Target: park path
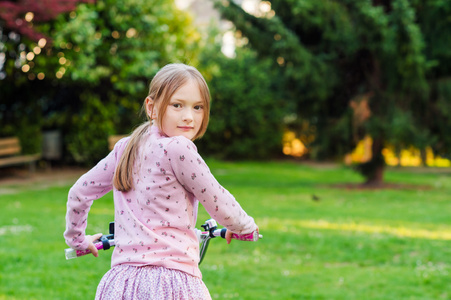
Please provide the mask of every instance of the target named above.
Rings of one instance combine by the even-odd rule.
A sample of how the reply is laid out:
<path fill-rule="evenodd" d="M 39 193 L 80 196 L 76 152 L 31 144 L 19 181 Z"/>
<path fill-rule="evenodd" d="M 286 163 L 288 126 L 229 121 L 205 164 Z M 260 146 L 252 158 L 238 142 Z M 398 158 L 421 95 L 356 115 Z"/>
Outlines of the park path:
<path fill-rule="evenodd" d="M 54 168 L 39 169 L 31 174 L 27 168 L 14 168 L 0 169 L 0 195 L 17 193 L 25 189 L 30 190 L 39 190 L 47 188 L 51 186 L 58 186 L 71 185 L 83 174 L 87 171 L 87 169 L 76 167 L 52 167 Z"/>

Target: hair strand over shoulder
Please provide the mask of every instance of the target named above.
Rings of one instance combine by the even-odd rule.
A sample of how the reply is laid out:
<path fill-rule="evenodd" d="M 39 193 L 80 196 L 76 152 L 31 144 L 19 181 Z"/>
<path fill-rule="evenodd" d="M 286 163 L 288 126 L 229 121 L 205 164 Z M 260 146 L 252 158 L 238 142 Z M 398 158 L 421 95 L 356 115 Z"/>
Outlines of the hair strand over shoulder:
<path fill-rule="evenodd" d="M 144 134 L 146 133 L 150 126 L 150 123 L 147 121 L 134 130 L 122 155 L 121 156 L 114 175 L 113 182 L 114 187 L 118 190 L 124 192 L 131 190 L 133 187 L 133 175 L 132 177 L 133 167 L 137 154 L 137 150 L 139 146 L 139 142 Z"/>

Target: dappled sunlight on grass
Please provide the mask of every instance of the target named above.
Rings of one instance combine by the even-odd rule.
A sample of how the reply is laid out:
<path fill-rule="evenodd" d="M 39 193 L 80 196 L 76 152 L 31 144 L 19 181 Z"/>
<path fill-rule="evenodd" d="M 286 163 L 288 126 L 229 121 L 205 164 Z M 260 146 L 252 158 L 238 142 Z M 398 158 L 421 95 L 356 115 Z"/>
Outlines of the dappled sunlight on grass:
<path fill-rule="evenodd" d="M 276 230 L 283 232 L 289 232 L 293 233 L 298 232 L 300 228 L 322 229 L 329 230 L 346 231 L 373 234 L 385 234 L 405 238 L 416 238 L 436 240 L 451 240 L 451 228 L 444 230 L 434 230 L 416 229 L 405 227 L 393 227 L 386 225 L 372 225 L 353 222 L 345 223 L 336 223 L 323 220 L 298 220 L 270 218 L 265 218 L 260 220 L 259 225 L 261 229 Z"/>
<path fill-rule="evenodd" d="M 15 235 L 32 232 L 33 228 L 31 225 L 27 224 L 25 225 L 12 225 L 0 226 L 0 236 L 7 235 Z"/>

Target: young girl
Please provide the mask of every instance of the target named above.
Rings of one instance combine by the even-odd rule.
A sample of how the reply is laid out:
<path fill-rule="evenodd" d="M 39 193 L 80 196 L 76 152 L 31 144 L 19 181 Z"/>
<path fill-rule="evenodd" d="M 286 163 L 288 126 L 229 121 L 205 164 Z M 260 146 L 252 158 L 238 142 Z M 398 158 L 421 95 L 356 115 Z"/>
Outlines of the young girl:
<path fill-rule="evenodd" d="M 231 194 L 218 183 L 201 157 L 192 141 L 202 136 L 206 130 L 209 119 L 209 90 L 203 77 L 195 68 L 182 64 L 170 64 L 161 69 L 152 80 L 148 96 L 143 106 L 149 120 L 137 128 L 130 136 L 119 141 L 109 155 L 102 160 L 92 169 L 81 177 L 69 191 L 67 206 L 65 239 L 69 246 L 78 250 L 90 249 L 96 257 L 98 252 L 93 243 L 101 234 L 90 236 L 85 234 L 88 213 L 93 202 L 113 189 L 115 209 L 115 236 L 116 246 L 112 255 L 111 269 L 104 275 L 97 289 L 96 299 L 211 299 L 208 291 L 201 279 L 201 273 L 198 267 L 199 257 L 199 243 L 194 230 L 199 202 L 203 205 L 211 217 L 227 228 L 227 241 L 230 242 L 232 232 L 240 234 L 252 233 L 258 229 L 252 217 L 248 216 Z"/>

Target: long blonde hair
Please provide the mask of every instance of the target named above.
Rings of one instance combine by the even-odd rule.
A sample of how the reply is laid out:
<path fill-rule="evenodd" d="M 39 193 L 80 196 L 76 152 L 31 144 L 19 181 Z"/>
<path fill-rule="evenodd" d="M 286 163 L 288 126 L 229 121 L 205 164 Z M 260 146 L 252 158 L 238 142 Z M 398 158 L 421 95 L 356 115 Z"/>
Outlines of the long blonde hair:
<path fill-rule="evenodd" d="M 198 84 L 204 107 L 204 114 L 202 123 L 198 132 L 193 140 L 197 139 L 203 136 L 207 128 L 209 120 L 210 104 L 210 95 L 209 90 L 204 78 L 196 68 L 183 64 L 169 64 L 164 67 L 155 75 L 150 84 L 148 97 L 154 100 L 154 108 L 156 103 L 161 103 L 158 107 L 158 116 L 156 124 L 161 130 L 163 118 L 170 100 L 174 93 L 192 78 Z M 120 159 L 115 171 L 113 182 L 114 187 L 120 191 L 126 192 L 133 189 L 133 168 L 137 155 L 137 149 L 142 138 L 147 132 L 152 124 L 151 117 L 146 113 L 147 120 L 134 130 Z M 146 112 L 146 101 L 144 101 L 142 111 Z"/>

